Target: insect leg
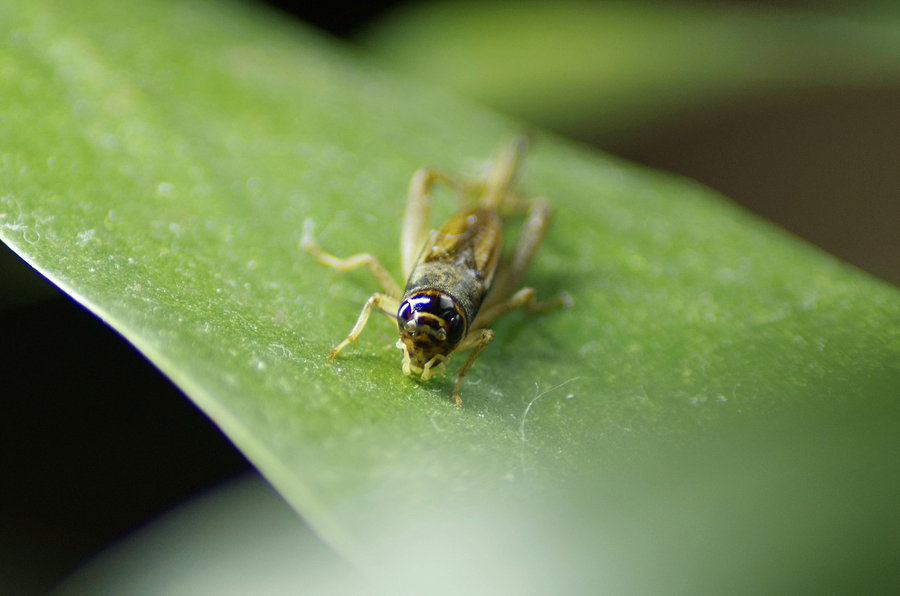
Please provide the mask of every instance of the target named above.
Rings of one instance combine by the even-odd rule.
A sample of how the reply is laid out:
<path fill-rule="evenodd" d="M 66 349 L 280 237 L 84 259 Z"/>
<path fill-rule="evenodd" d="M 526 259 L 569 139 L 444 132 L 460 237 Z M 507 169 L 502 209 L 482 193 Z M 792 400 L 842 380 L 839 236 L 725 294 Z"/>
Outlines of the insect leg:
<path fill-rule="evenodd" d="M 463 379 L 476 359 L 494 338 L 494 331 L 489 329 L 479 329 L 466 337 L 457 348 L 457 351 L 472 349 L 472 351 L 457 373 L 458 378 L 451 397 L 454 405 L 461 406 L 462 402 L 460 395 L 460 391 Z"/>
<path fill-rule="evenodd" d="M 558 307 L 571 305 L 571 299 L 568 294 L 564 292 L 544 302 L 537 302 L 534 288 L 526 287 L 521 289 L 506 300 L 502 302 L 494 304 L 489 309 L 482 309 L 476 317 L 474 322 L 475 326 L 487 325 L 509 311 L 518 308 L 522 308 L 529 312 L 543 312 Z"/>
<path fill-rule="evenodd" d="M 357 254 L 347 258 L 340 258 L 322 250 L 312 237 L 312 231 L 313 223 L 311 219 L 307 219 L 304 223 L 304 232 L 299 246 L 307 251 L 322 265 L 344 272 L 351 271 L 362 266 L 367 266 L 369 270 L 388 296 L 397 299 L 403 294 L 401 290 L 385 267 L 373 255 L 365 253 Z"/>
<path fill-rule="evenodd" d="M 524 224 L 515 249 L 512 255 L 501 263 L 492 287 L 481 309 L 482 313 L 489 311 L 495 306 L 501 305 L 509 300 L 511 295 L 520 285 L 534 257 L 542 242 L 550 223 L 552 216 L 552 207 L 546 199 L 538 198 L 528 202 L 529 206 Z M 477 325 L 484 324 L 484 315 L 479 315 Z M 506 308 L 500 313 L 505 312 L 510 308 Z"/>
<path fill-rule="evenodd" d="M 482 206 L 489 209 L 502 210 L 513 181 L 520 162 L 528 146 L 528 139 L 524 135 L 516 139 L 502 150 L 487 182 L 482 196 L 478 203 Z"/>
<path fill-rule="evenodd" d="M 377 308 L 389 316 L 392 320 L 396 321 L 395 314 L 399 308 L 399 302 L 396 298 L 380 293 L 374 293 L 366 302 L 358 318 L 356 323 L 347 337 L 330 352 L 329 357 L 333 359 L 337 356 L 339 352 L 349 344 L 356 341 L 361 334 L 373 310 Z"/>
<path fill-rule="evenodd" d="M 462 204 L 465 200 L 467 188 L 464 183 L 441 171 L 427 168 L 423 168 L 415 172 L 410 182 L 406 209 L 401 232 L 401 254 L 404 277 L 408 278 L 423 248 L 428 240 L 431 227 L 431 198 L 433 187 L 439 182 L 446 184 L 456 191 Z"/>

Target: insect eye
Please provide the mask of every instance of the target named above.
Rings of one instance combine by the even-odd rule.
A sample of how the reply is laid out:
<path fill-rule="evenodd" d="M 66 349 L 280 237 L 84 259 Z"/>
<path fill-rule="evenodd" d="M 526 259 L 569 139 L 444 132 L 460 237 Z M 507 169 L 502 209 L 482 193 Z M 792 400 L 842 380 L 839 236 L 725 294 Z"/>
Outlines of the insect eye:
<path fill-rule="evenodd" d="M 397 316 L 400 326 L 410 331 L 414 329 L 416 325 L 415 318 L 415 310 L 409 300 L 405 300 L 400 307 Z"/>
<path fill-rule="evenodd" d="M 454 312 L 451 316 L 444 319 L 447 325 L 447 341 L 452 344 L 458 343 L 462 338 L 464 331 L 464 323 L 462 317 L 458 314 Z"/>
<path fill-rule="evenodd" d="M 454 301 L 450 296 L 443 294 L 418 294 L 412 296 L 403 302 L 398 310 L 397 317 L 401 330 L 414 338 L 425 328 L 430 328 L 430 334 L 441 342 L 445 341 L 455 345 L 461 340 L 465 330 L 464 318 L 460 314 Z"/>

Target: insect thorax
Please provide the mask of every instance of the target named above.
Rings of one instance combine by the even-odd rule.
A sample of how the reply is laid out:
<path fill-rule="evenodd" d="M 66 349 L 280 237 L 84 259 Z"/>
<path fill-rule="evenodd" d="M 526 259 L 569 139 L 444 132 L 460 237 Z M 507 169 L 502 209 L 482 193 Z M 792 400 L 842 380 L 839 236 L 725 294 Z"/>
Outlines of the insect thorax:
<path fill-rule="evenodd" d="M 483 274 L 477 270 L 460 267 L 455 264 L 440 262 L 427 262 L 418 264 L 411 274 L 401 301 L 405 302 L 419 294 L 430 294 L 436 291 L 449 296 L 458 306 L 465 319 L 466 329 L 474 319 L 477 314 L 487 290 L 485 286 Z"/>

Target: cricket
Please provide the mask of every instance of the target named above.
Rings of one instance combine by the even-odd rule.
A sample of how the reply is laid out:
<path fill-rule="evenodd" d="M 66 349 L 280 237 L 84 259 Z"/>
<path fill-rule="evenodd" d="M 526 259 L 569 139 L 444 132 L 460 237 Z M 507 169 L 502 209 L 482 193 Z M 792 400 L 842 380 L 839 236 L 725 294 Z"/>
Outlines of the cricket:
<path fill-rule="evenodd" d="M 329 357 L 333 359 L 348 345 L 360 337 L 374 309 L 382 312 L 396 323 L 399 335 L 396 347 L 402 351 L 402 370 L 405 375 L 417 374 L 424 382 L 441 371 L 455 352 L 471 351 L 458 371 L 451 399 L 455 405 L 462 406 L 460 392 L 464 378 L 477 358 L 494 339 L 495 332 L 487 326 L 509 311 L 520 308 L 530 312 L 539 312 L 571 304 L 570 297 L 564 292 L 544 302 L 538 302 L 533 287 L 519 287 L 546 234 L 552 215 L 551 204 L 544 198 L 521 199 L 514 191 L 515 178 L 528 144 L 523 136 L 501 150 L 486 180 L 473 180 L 455 177 L 436 169 L 421 168 L 411 178 L 400 240 L 402 269 L 406 282 L 403 291 L 377 257 L 366 253 L 340 258 L 322 250 L 313 238 L 313 221 L 306 219 L 300 246 L 323 265 L 341 272 L 367 267 L 383 291 L 372 293 L 348 336 L 330 351 Z M 437 183 L 446 185 L 457 194 L 460 209 L 437 229 L 431 227 L 432 194 Z M 504 230 L 511 218 L 523 215 L 525 220 L 511 254 L 502 255 Z"/>

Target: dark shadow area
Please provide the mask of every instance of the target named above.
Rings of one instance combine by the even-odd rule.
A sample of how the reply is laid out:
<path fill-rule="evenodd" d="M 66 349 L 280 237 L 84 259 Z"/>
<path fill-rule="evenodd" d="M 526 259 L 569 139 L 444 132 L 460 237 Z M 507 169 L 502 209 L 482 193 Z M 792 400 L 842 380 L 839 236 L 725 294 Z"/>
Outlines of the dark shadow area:
<path fill-rule="evenodd" d="M 3 414 L 0 418 L 0 523 L 3 575 L 16 582 L 3 588 L 4 593 L 42 592 L 84 559 L 135 526 L 203 489 L 251 469 L 241 454 L 185 396 L 117 334 L 71 300 L 50 288 L 49 298 L 29 304 L 8 307 L 0 311 L 0 369 L 2 373 Z M 0 258 L 7 273 L 17 265 L 22 275 L 31 269 L 0 243 Z M 41 279 L 31 270 L 34 281 Z"/>

